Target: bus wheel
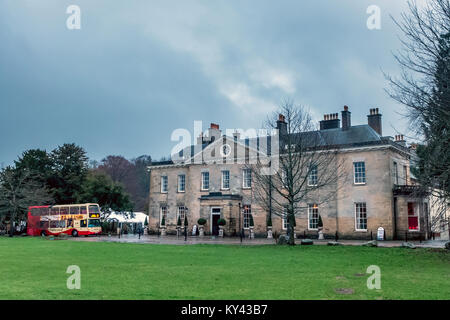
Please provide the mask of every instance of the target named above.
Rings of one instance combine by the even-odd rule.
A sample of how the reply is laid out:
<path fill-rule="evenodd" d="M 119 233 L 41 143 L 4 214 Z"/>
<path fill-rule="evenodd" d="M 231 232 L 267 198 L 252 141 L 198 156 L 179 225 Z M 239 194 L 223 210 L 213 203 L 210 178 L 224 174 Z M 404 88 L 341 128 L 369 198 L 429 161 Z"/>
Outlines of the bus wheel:
<path fill-rule="evenodd" d="M 72 232 L 72 236 L 74 237 L 78 237 L 78 231 L 77 230 L 73 230 Z"/>
<path fill-rule="evenodd" d="M 41 231 L 41 236 L 44 237 L 46 236 L 46 232 L 45 231 Z"/>

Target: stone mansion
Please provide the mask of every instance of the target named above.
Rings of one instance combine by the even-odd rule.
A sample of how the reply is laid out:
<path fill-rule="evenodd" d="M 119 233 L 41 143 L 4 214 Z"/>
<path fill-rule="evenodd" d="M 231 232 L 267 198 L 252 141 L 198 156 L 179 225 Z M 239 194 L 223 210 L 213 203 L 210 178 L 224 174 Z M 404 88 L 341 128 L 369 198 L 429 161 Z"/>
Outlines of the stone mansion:
<path fill-rule="evenodd" d="M 320 129 L 315 132 L 318 136 L 331 135 L 339 142 L 338 156 L 343 162 L 347 182 L 338 191 L 336 199 L 319 205 L 309 204 L 307 209 L 296 217 L 295 235 L 317 238 L 319 214 L 323 222 L 323 232 L 326 238 L 333 238 L 337 235 L 341 239 L 366 239 L 375 238 L 379 227 L 384 228 L 386 239 L 409 239 L 426 238 L 430 236 L 429 208 L 426 198 L 415 195 L 413 181 L 410 174 L 410 163 L 413 152 L 412 147 L 407 146 L 401 134 L 394 138 L 382 135 L 382 116 L 378 109 L 370 109 L 366 125 L 352 125 L 350 110 L 345 106 L 340 119 L 338 113 L 326 115 L 320 123 Z M 149 167 L 150 177 L 149 212 L 149 233 L 160 233 L 161 222 L 164 217 L 167 234 L 176 234 L 178 216 L 182 222 L 186 216 L 190 235 L 199 218 L 205 218 L 205 235 L 219 235 L 218 219 L 225 219 L 224 236 L 235 236 L 244 228 L 247 237 L 251 218 L 254 222 L 254 230 L 257 237 L 267 237 L 267 216 L 272 213 L 259 206 L 252 191 L 252 173 L 245 164 L 208 161 L 192 161 L 193 158 L 203 157 L 205 153 L 220 160 L 224 155 L 220 152 L 211 152 L 218 145 L 228 145 L 235 151 L 240 148 L 247 148 L 247 144 L 241 140 L 239 135 L 231 136 L 223 135 L 218 124 L 212 124 L 206 135 L 197 137 L 197 146 L 191 146 L 192 150 L 197 149 L 198 153 L 193 152 L 193 157 L 184 161 L 171 161 L 155 162 Z M 286 233 L 286 219 L 277 215 L 272 215 L 272 227 L 275 234 Z M 285 125 L 284 118 L 281 114 L 277 123 L 280 130 Z"/>

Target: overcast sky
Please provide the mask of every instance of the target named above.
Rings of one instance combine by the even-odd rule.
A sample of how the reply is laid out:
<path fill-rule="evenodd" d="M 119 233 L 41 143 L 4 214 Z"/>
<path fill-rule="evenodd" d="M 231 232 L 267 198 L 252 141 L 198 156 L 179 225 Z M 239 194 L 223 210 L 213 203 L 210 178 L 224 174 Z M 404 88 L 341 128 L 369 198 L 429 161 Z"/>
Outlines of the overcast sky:
<path fill-rule="evenodd" d="M 406 8 L 406 0 L 316 0 L 312 1 L 238 0 L 121 1 L 61 0 L 0 0 L 0 164 L 9 164 L 26 149 L 35 148 L 50 150 L 66 142 L 74 142 L 84 147 L 92 159 L 101 160 L 105 155 L 116 154 L 130 158 L 145 154 L 158 158 L 169 154 L 175 143 L 170 141 L 172 130 L 179 128 L 193 129 L 193 120 L 202 120 L 205 129 L 211 122 L 219 123 L 222 128 L 258 128 L 268 112 L 275 110 L 282 100 L 288 98 L 308 107 L 317 121 L 326 113 L 339 113 L 346 104 L 352 113 L 352 124 L 366 124 L 369 108 L 378 107 L 383 115 L 383 135 L 393 135 L 406 130 L 407 124 L 401 114 L 402 108 L 383 92 L 387 85 L 381 70 L 396 76 L 399 71 L 391 53 L 399 48 L 399 31 L 389 16 L 398 17 Z M 66 9 L 71 3 L 81 7 L 81 30 L 68 30 Z M 369 5 L 378 5 L 381 10 L 381 30 L 369 30 L 365 24 L 369 16 L 366 12 Z"/>

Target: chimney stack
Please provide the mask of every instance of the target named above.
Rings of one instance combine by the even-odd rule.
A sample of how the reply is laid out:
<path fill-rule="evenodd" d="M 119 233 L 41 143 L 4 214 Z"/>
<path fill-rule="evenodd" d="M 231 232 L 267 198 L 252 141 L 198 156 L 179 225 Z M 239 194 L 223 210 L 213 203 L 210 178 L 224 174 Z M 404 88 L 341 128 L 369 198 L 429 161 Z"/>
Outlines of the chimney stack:
<path fill-rule="evenodd" d="M 338 113 L 334 113 L 332 114 L 325 114 L 324 116 L 324 120 L 320 121 L 320 130 L 324 130 L 328 129 L 339 128 L 340 126 L 340 121 L 338 117 Z"/>
<path fill-rule="evenodd" d="M 381 136 L 382 136 L 382 114 L 379 113 L 379 109 L 377 108 L 371 108 L 370 110 L 370 114 L 366 117 L 368 117 L 368 125 L 373 129 Z"/>
<path fill-rule="evenodd" d="M 348 130 L 351 126 L 351 113 L 352 112 L 348 111 L 348 106 L 346 105 L 345 104 L 344 109 L 341 113 L 342 115 L 342 130 Z"/>
<path fill-rule="evenodd" d="M 279 130 L 279 134 L 280 136 L 288 134 L 287 133 L 287 125 L 285 121 L 285 116 L 283 114 L 279 114 L 279 119 L 277 121 L 277 129 Z"/>
<path fill-rule="evenodd" d="M 406 147 L 406 140 L 404 138 L 403 134 L 398 134 L 400 135 L 395 135 L 395 142 L 405 147 Z"/>

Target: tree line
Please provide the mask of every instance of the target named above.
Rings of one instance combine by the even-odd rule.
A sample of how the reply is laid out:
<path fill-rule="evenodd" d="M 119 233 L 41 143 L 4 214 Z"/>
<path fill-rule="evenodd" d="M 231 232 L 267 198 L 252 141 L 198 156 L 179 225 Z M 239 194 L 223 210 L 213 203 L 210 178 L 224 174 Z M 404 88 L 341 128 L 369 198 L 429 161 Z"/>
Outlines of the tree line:
<path fill-rule="evenodd" d="M 147 211 L 147 200 L 149 184 L 147 167 L 151 162 L 151 157 L 146 155 L 129 160 L 121 156 L 108 156 L 99 162 L 89 160 L 84 149 L 76 144 L 66 143 L 49 152 L 39 149 L 31 149 L 22 153 L 14 163 L 0 170 L 0 229 L 4 228 L 7 222 L 15 222 L 10 224 L 12 230 L 14 224 L 26 221 L 27 210 L 29 206 L 42 205 L 84 203 L 98 203 L 103 210 L 126 211 Z"/>

